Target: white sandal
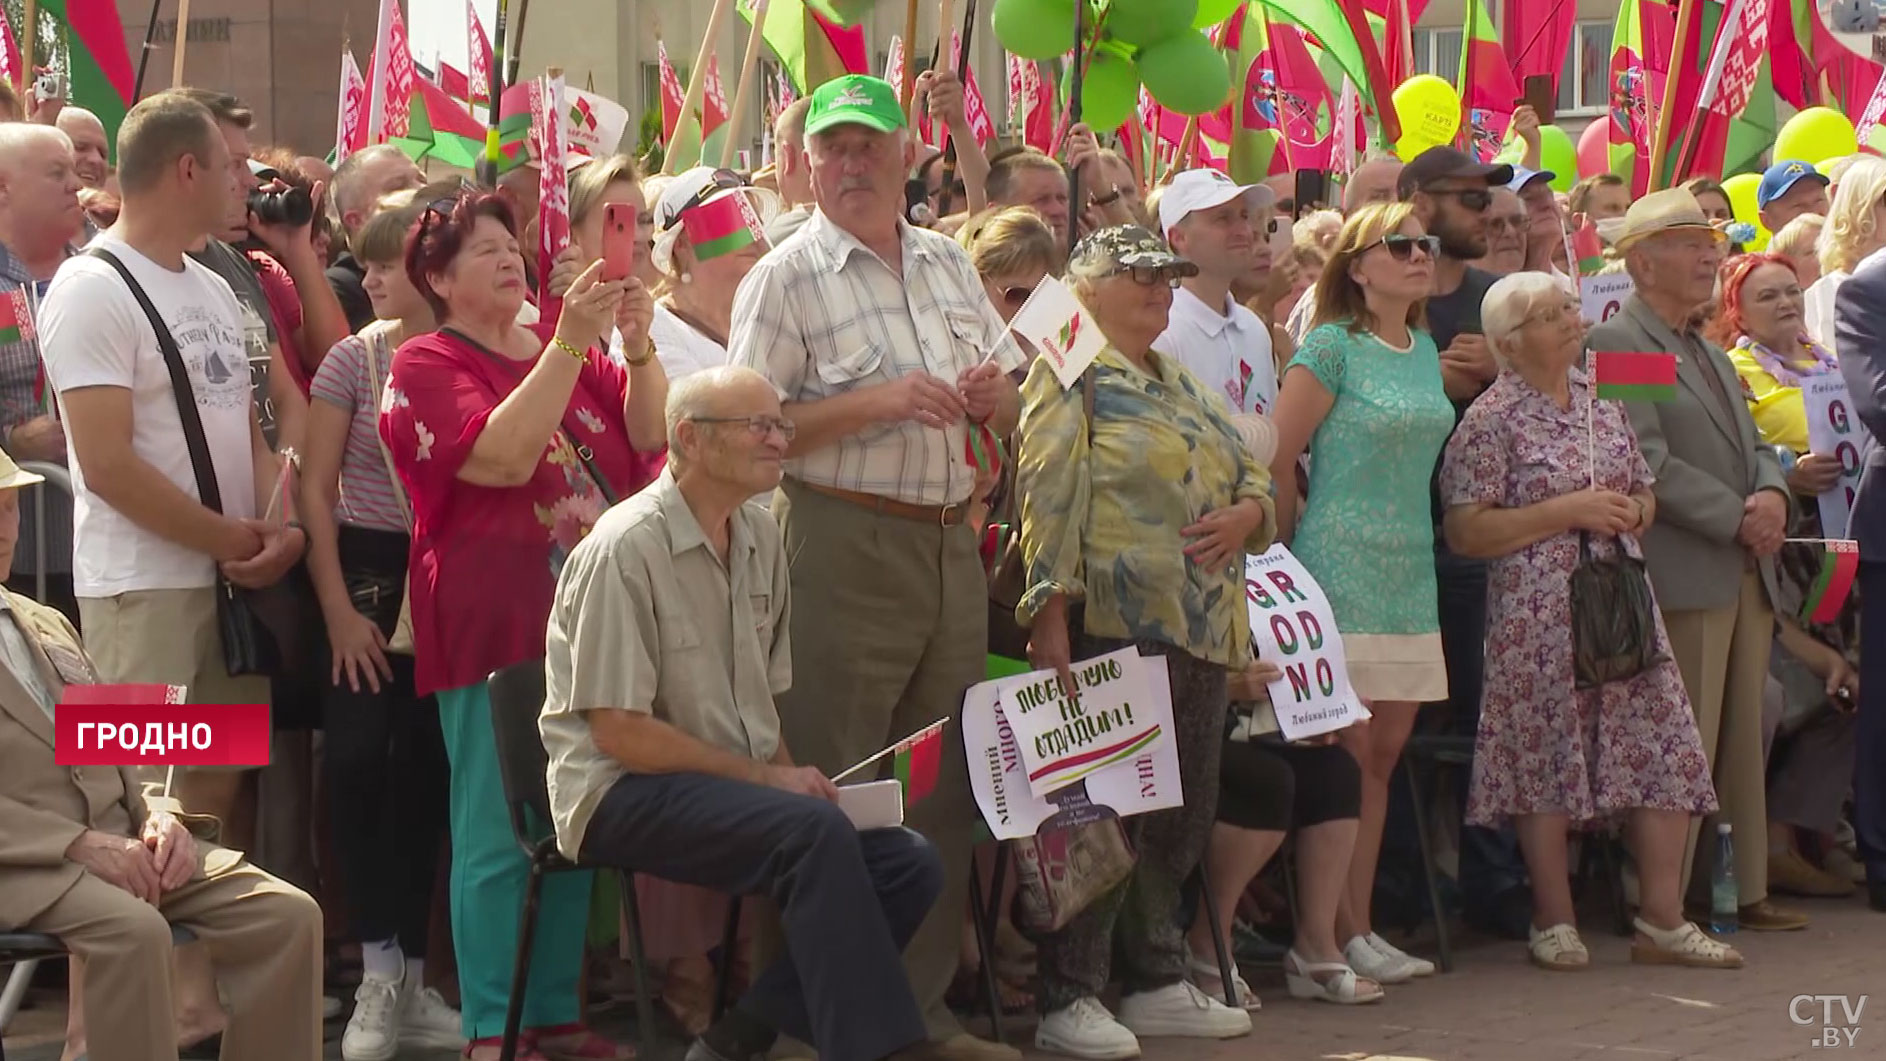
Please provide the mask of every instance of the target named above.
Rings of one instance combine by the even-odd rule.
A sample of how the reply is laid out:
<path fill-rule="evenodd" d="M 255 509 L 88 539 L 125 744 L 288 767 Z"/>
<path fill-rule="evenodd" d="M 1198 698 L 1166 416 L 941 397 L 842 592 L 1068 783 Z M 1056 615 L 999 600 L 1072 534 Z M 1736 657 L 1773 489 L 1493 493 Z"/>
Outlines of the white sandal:
<path fill-rule="evenodd" d="M 1215 961 L 1208 961 L 1188 952 L 1188 978 L 1193 985 L 1214 1000 L 1222 1002 L 1224 998 L 1220 970 Z M 1238 1008 L 1252 1012 L 1261 1010 L 1261 1001 L 1245 980 L 1234 963 L 1232 969 L 1232 984 L 1234 996 L 1238 1001 Z"/>
<path fill-rule="evenodd" d="M 1529 926 L 1529 949 L 1532 962 L 1542 968 L 1555 971 L 1583 971 L 1589 968 L 1590 956 L 1575 927 L 1568 923 L 1559 923 L 1544 929 Z"/>
<path fill-rule="evenodd" d="M 1308 963 L 1292 949 L 1286 955 L 1284 969 L 1287 987 L 1292 998 L 1318 1000 L 1344 1005 L 1366 1004 L 1381 1000 L 1386 995 L 1379 983 L 1370 978 L 1359 977 L 1353 967 L 1341 962 Z"/>
<path fill-rule="evenodd" d="M 1633 940 L 1631 955 L 1633 962 L 1644 964 L 1661 964 L 1703 968 L 1740 969 L 1744 963 L 1742 955 L 1732 947 L 1708 936 L 1693 923 L 1685 921 L 1680 927 L 1670 930 L 1657 929 L 1639 916 L 1632 921 L 1636 931 L 1650 943 Z"/>

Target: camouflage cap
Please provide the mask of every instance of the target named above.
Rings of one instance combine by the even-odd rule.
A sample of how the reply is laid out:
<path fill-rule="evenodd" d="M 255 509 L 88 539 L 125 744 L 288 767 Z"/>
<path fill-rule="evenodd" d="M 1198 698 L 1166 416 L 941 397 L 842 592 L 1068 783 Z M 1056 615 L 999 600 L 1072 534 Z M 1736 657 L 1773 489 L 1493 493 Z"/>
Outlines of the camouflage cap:
<path fill-rule="evenodd" d="M 1084 237 L 1076 244 L 1070 257 L 1069 267 L 1071 271 L 1092 274 L 1101 274 L 1118 269 L 1143 267 L 1172 269 L 1182 276 L 1196 275 L 1199 269 L 1193 262 L 1172 252 L 1165 241 L 1147 229 L 1137 225 L 1121 225 L 1097 230 Z"/>

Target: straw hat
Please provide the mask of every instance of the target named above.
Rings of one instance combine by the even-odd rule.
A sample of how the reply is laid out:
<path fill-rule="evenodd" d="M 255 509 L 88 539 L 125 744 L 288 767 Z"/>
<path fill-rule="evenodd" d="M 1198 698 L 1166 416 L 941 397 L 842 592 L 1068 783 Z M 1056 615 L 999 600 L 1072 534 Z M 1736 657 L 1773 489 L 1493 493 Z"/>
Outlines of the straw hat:
<path fill-rule="evenodd" d="M 1726 234 L 1713 227 L 1693 194 L 1686 189 L 1678 187 L 1651 193 L 1639 199 L 1630 206 L 1620 230 L 1613 243 L 1622 252 L 1640 239 L 1672 231 L 1694 230 L 1712 233 L 1718 240 L 1727 239 Z"/>
<path fill-rule="evenodd" d="M 23 470 L 5 451 L 0 451 L 0 490 L 15 489 L 44 482 L 43 476 Z"/>

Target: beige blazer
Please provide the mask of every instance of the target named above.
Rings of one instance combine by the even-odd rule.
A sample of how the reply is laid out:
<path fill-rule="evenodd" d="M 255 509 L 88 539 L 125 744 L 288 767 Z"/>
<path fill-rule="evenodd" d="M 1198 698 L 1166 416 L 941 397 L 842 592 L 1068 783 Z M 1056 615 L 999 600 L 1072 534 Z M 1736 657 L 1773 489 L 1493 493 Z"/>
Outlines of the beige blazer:
<path fill-rule="evenodd" d="M 81 879 L 84 869 L 64 856 L 68 845 L 88 828 L 125 836 L 137 836 L 149 812 L 138 769 L 119 767 L 63 767 L 54 763 L 54 725 L 28 690 L 4 665 L 0 665 L 0 930 L 15 929 L 34 919 Z M 25 636 L 44 681 L 57 699 L 66 685 L 99 681 L 76 631 L 60 612 L 0 587 L 10 611 L 0 614 L 0 622 L 14 622 Z M 205 861 L 218 868 L 235 862 L 235 854 L 199 842 L 200 861 L 195 877 L 203 877 Z"/>
<path fill-rule="evenodd" d="M 1681 337 L 1634 295 L 1614 317 L 1591 330 L 1588 344 L 1596 351 L 1669 351 L 1678 355 L 1678 388 L 1674 402 L 1625 402 L 1626 412 L 1653 476 L 1657 508 L 1655 523 L 1642 542 L 1658 605 L 1665 612 L 1734 607 L 1748 554 L 1736 540 L 1747 497 L 1766 488 L 1790 497 L 1776 451 L 1761 442 L 1733 366 L 1721 350 L 1694 333 Z M 1758 563 L 1770 602 L 1778 597 L 1774 563 L 1770 557 Z M 1724 411 L 1704 373 L 1715 373 L 1731 406 Z"/>

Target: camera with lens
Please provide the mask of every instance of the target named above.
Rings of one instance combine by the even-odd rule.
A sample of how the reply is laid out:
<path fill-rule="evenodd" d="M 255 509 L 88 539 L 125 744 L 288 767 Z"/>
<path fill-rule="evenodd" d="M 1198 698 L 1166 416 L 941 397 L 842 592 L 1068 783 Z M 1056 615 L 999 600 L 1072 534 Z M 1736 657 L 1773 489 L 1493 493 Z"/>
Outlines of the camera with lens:
<path fill-rule="evenodd" d="M 273 188 L 261 187 L 250 191 L 247 201 L 249 211 L 263 223 L 299 226 L 310 224 L 313 217 L 313 202 L 309 191 L 296 187 Z"/>

